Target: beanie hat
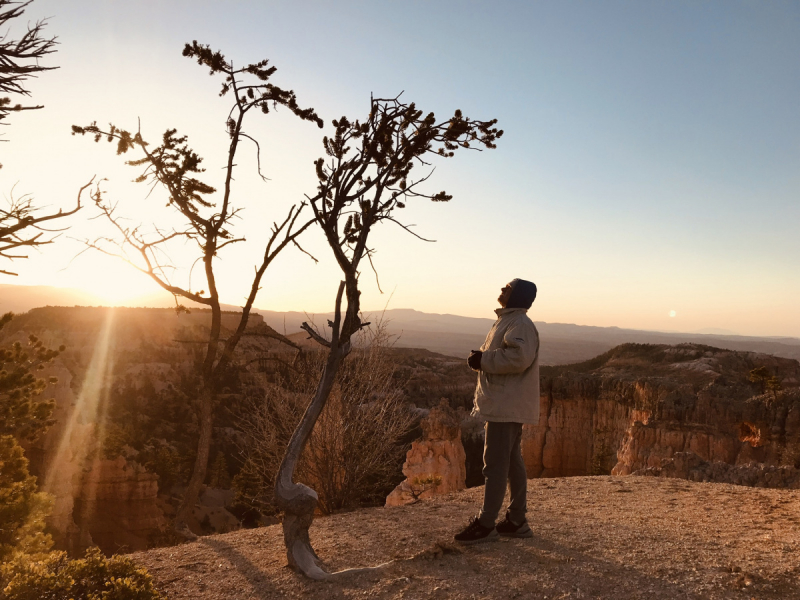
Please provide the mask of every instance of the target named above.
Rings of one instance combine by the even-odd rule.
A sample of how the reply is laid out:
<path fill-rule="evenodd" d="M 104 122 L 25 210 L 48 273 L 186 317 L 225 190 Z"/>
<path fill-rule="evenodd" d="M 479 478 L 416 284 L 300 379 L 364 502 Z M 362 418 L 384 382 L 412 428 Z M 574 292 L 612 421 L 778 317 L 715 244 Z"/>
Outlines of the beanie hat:
<path fill-rule="evenodd" d="M 536 298 L 537 292 L 537 286 L 532 282 L 521 279 L 514 279 L 511 283 L 512 290 L 505 308 L 520 308 L 529 309 Z"/>

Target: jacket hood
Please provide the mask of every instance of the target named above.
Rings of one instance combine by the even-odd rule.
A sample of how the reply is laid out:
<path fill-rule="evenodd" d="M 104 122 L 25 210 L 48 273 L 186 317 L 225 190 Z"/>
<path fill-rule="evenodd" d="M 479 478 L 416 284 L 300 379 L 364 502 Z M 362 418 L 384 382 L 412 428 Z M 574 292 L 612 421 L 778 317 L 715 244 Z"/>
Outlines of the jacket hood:
<path fill-rule="evenodd" d="M 526 309 L 530 308 L 536 297 L 537 293 L 537 286 L 532 282 L 520 279 L 515 279 L 511 282 L 512 290 L 505 308 L 522 308 Z"/>

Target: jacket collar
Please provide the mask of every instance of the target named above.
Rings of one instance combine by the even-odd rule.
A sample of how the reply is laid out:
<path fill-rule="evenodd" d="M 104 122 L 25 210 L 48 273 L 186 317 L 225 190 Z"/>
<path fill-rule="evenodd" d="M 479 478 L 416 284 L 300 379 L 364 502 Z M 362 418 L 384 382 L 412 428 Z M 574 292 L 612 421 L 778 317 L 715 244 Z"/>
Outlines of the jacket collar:
<path fill-rule="evenodd" d="M 522 313 L 527 313 L 528 309 L 522 308 L 499 308 L 494 310 L 499 318 L 505 315 L 511 314 Z"/>

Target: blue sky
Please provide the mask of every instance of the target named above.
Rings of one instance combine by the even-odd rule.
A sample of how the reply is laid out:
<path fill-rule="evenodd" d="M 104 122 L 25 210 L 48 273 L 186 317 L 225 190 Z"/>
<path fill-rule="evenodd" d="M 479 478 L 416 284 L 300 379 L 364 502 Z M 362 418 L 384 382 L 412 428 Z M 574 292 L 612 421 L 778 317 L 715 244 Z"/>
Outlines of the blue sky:
<path fill-rule="evenodd" d="M 327 122 L 343 114 L 358 118 L 367 109 L 369 94 L 403 96 L 442 117 L 458 108 L 477 118 L 498 118 L 506 133 L 496 151 L 464 154 L 437 163 L 430 189 L 454 194 L 450 205 L 417 204 L 408 208 L 407 219 L 437 244 L 425 244 L 390 228 L 376 232 L 377 262 L 385 295 L 379 294 L 370 273 L 364 273 L 364 305 L 382 308 L 393 290 L 390 307 L 490 317 L 499 287 L 514 276 L 533 279 L 541 289 L 533 314 L 538 320 L 690 331 L 713 327 L 749 334 L 800 335 L 800 201 L 800 2 L 224 2 L 35 0 L 26 16 L 52 16 L 48 29 L 62 42 L 53 62 L 62 68 L 43 75 L 30 86 L 46 110 L 13 117 L 6 133 L 0 189 L 30 192 L 54 206 L 67 206 L 79 186 L 95 173 L 109 178 L 108 188 L 122 204 L 151 216 L 142 191 L 128 181 L 136 174 L 122 166 L 111 150 L 69 136 L 69 125 L 95 120 L 134 127 L 138 117 L 152 139 L 171 125 L 185 131 L 205 159 L 211 184 L 223 159 L 225 103 L 216 97 L 218 84 L 180 54 L 183 43 L 194 39 L 220 49 L 238 64 L 268 57 L 279 69 L 274 82 L 295 89 L 302 104 L 313 105 Z M 236 304 L 243 295 L 264 227 L 315 185 L 311 163 L 320 153 L 320 131 L 281 114 L 252 125 L 264 145 L 268 185 L 246 174 L 250 164 L 243 156 L 239 180 L 248 244 L 232 251 L 222 262 L 227 301 Z M 80 286 L 117 299 L 153 290 L 135 275 L 87 254 L 69 262 L 81 246 L 67 237 L 21 266 L 18 282 Z M 256 305 L 277 310 L 329 311 L 338 276 L 330 260 L 315 266 L 299 253 L 289 253 L 276 264 Z M 89 238 L 100 226 L 86 209 L 69 235 Z M 312 233 L 306 243 L 320 254 L 326 249 Z"/>

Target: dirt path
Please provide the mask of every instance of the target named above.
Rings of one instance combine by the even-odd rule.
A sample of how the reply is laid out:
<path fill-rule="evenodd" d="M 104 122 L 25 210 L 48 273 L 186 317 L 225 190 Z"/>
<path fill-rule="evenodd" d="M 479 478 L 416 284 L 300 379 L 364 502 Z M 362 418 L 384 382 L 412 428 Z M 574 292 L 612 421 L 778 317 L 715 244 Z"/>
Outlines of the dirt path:
<path fill-rule="evenodd" d="M 281 528 L 277 526 L 203 538 L 197 542 L 135 554 L 133 558 L 147 567 L 170 599 L 271 599 L 286 598 L 353 599 L 357 598 L 410 599 L 534 598 L 539 599 L 738 599 L 763 598 L 800 599 L 800 491 L 764 489 L 643 477 L 578 477 L 529 481 L 529 519 L 535 536 L 528 540 L 507 540 L 463 548 L 451 544 L 452 535 L 478 510 L 483 488 L 475 488 L 408 507 L 374 508 L 317 519 L 310 533 L 317 552 L 331 570 L 373 565 L 394 559 L 402 559 L 382 571 L 331 583 L 309 582 L 286 567 Z"/>

